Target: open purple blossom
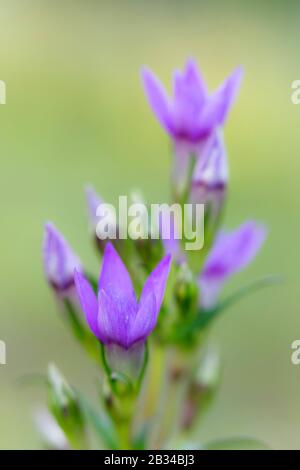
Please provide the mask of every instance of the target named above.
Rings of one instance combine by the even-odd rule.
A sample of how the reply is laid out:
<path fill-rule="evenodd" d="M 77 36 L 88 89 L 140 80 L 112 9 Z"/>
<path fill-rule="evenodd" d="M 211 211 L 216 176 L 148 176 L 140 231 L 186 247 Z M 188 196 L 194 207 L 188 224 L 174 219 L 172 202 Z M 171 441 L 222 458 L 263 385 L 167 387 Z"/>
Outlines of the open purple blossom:
<path fill-rule="evenodd" d="M 108 243 L 105 249 L 103 263 L 98 285 L 98 299 L 89 283 L 80 272 L 75 271 L 75 280 L 76 288 L 88 325 L 95 336 L 105 345 L 117 345 L 124 350 L 129 350 L 136 344 L 140 342 L 144 343 L 146 339 L 155 327 L 163 298 L 171 261 L 170 255 L 165 256 L 149 276 L 145 283 L 139 300 L 137 300 L 129 274 L 121 259 L 112 244 Z"/>
<path fill-rule="evenodd" d="M 79 272 L 82 272 L 82 266 L 79 259 L 61 233 L 56 229 L 52 223 L 47 223 L 45 226 L 45 230 L 43 248 L 43 257 L 45 274 L 48 281 L 53 288 L 62 296 L 68 295 L 74 286 L 74 268 Z"/>
<path fill-rule="evenodd" d="M 146 95 L 153 111 L 161 125 L 171 137 L 174 142 L 174 158 L 173 179 L 176 185 L 181 186 L 185 183 L 189 169 L 189 163 L 191 155 L 200 157 L 205 153 L 216 130 L 223 126 L 238 91 L 242 76 L 242 70 L 239 66 L 232 73 L 212 94 L 208 93 L 206 86 L 194 60 L 189 59 L 183 72 L 175 71 L 173 82 L 173 98 L 168 97 L 160 82 L 148 68 L 142 68 L 142 78 Z"/>
<path fill-rule="evenodd" d="M 236 68 L 233 72 L 213 93 L 209 95 L 206 86 L 194 60 L 191 59 L 187 61 L 184 72 L 175 71 L 173 82 L 173 96 L 171 100 L 154 74 L 147 68 L 142 69 L 142 77 L 145 90 L 149 103 L 154 113 L 162 126 L 171 136 L 175 140 L 184 140 L 190 142 L 195 143 L 205 140 L 218 127 L 223 125 L 234 100 L 241 81 L 242 73 L 241 67 Z"/>
<path fill-rule="evenodd" d="M 266 228 L 253 221 L 247 221 L 231 232 L 220 232 L 217 237 L 213 246 L 206 260 L 202 271 L 199 278 L 201 304 L 206 310 L 214 307 L 217 301 L 220 292 L 224 284 L 231 276 L 245 268 L 254 258 L 260 249 L 266 237 Z"/>

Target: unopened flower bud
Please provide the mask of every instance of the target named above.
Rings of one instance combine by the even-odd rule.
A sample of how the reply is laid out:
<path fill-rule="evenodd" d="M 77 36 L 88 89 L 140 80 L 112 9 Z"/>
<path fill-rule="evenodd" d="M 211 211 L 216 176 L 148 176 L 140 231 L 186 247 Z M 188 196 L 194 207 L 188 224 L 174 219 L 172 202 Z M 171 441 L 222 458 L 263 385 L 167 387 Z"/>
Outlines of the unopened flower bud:
<path fill-rule="evenodd" d="M 74 448 L 79 448 L 85 445 L 85 425 L 82 410 L 77 396 L 74 390 L 70 386 L 54 364 L 50 364 L 48 370 L 49 402 L 50 409 L 58 424 L 65 434 Z"/>
<path fill-rule="evenodd" d="M 61 298 L 73 298 L 74 290 L 74 271 L 75 267 L 78 271 L 82 272 L 82 266 L 80 261 L 63 236 L 50 222 L 45 225 L 45 231 L 43 248 L 44 268 L 46 277 L 50 285 Z"/>
<path fill-rule="evenodd" d="M 174 286 L 175 294 L 175 298 L 178 305 L 181 313 L 186 316 L 195 311 L 197 311 L 199 288 L 197 282 L 192 273 L 188 267 L 184 262 L 179 269 L 178 276 Z"/>
<path fill-rule="evenodd" d="M 190 203 L 195 204 L 205 204 L 205 232 L 211 231 L 213 236 L 218 224 L 227 192 L 228 176 L 228 168 L 226 152 L 224 146 L 221 135 L 217 134 L 205 154 L 198 161 L 193 174 L 190 192 Z"/>

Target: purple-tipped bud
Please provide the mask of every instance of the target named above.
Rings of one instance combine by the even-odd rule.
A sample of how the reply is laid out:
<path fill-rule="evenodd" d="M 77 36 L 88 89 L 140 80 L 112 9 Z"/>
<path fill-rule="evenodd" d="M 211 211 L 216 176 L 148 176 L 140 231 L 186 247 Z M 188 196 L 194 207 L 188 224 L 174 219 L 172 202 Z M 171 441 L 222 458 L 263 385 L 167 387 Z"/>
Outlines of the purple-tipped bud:
<path fill-rule="evenodd" d="M 219 294 L 225 282 L 234 274 L 245 268 L 254 258 L 260 249 L 266 237 L 266 228 L 253 221 L 247 221 L 232 232 L 220 232 L 217 237 L 213 246 L 205 262 L 203 269 L 199 278 L 201 305 L 206 309 L 213 308 L 217 302 Z"/>
<path fill-rule="evenodd" d="M 43 248 L 43 257 L 45 274 L 49 283 L 60 296 L 68 296 L 74 287 L 74 269 L 76 269 L 80 272 L 82 272 L 82 268 L 80 260 L 71 248 L 61 233 L 56 229 L 52 223 L 47 223 L 45 226 L 45 230 Z"/>
<path fill-rule="evenodd" d="M 170 256 L 164 257 L 145 282 L 139 301 L 137 301 L 128 271 L 112 244 L 108 243 L 105 249 L 103 263 L 98 286 L 98 299 L 88 282 L 80 272 L 75 272 L 75 282 L 78 295 L 89 326 L 94 335 L 112 352 L 111 356 L 117 355 L 121 361 L 122 354 L 129 356 L 137 350 L 139 345 L 143 345 L 149 335 L 155 327 L 163 298 L 171 261 Z M 114 367 L 116 361 L 113 357 Z"/>
<path fill-rule="evenodd" d="M 102 255 L 108 240 L 108 235 L 106 230 L 108 221 L 109 220 L 110 225 L 113 226 L 112 233 L 112 237 L 115 243 L 120 243 L 119 236 L 119 228 L 116 220 L 115 219 L 114 209 L 110 204 L 106 204 L 96 192 L 92 186 L 88 185 L 85 189 L 87 205 L 89 223 L 91 232 L 95 240 L 97 247 L 100 251 Z"/>
<path fill-rule="evenodd" d="M 206 154 L 198 161 L 192 178 L 190 193 L 190 202 L 194 204 L 205 204 L 206 223 L 210 225 L 216 222 L 221 212 L 226 194 L 228 179 L 228 168 L 227 157 L 222 138 L 220 135 L 216 135 L 212 142 L 212 143 Z"/>

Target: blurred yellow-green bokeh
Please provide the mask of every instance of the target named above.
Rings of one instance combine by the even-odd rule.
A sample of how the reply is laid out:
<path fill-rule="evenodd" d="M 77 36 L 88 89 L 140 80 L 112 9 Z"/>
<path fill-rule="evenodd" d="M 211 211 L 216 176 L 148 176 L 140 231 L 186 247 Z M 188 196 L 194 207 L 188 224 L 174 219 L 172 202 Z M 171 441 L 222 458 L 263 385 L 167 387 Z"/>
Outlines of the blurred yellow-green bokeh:
<path fill-rule="evenodd" d="M 238 64 L 244 65 L 245 77 L 238 100 L 231 113 L 225 132 L 231 175 L 226 224 L 232 227 L 249 217 L 264 221 L 269 226 L 269 238 L 263 250 L 251 267 L 230 282 L 227 292 L 265 274 L 282 273 L 285 284 L 255 294 L 227 312 L 214 326 L 210 340 L 220 348 L 223 364 L 223 383 L 214 407 L 205 417 L 199 430 L 199 442 L 231 436 L 250 436 L 262 439 L 274 448 L 300 448 L 300 366 L 291 365 L 291 342 L 300 338 L 299 237 L 300 107 L 291 103 L 291 82 L 300 78 L 300 6 L 298 2 L 172 1 L 84 1 L 0 0 L 0 77 L 7 85 L 7 105 L 0 106 L 1 210 L 1 255 L 0 338 L 7 343 L 7 366 L 0 366 L 0 448 L 39 448 L 40 442 L 32 421 L 32 413 L 46 399 L 43 387 L 38 381 L 29 385 L 23 376 L 44 373 L 49 361 L 55 361 L 71 382 L 94 396 L 95 370 L 67 332 L 43 276 L 41 249 L 44 221 L 53 220 L 91 270 L 96 273 L 99 267 L 88 235 L 83 186 L 90 182 L 107 201 L 114 202 L 119 194 L 127 194 L 131 188 L 141 188 L 149 201 L 160 202 L 168 197 L 170 160 L 168 139 L 157 123 L 148 107 L 140 84 L 139 71 L 143 64 L 150 65 L 169 88 L 172 69 L 182 66 L 187 57 L 195 56 L 212 90 Z"/>

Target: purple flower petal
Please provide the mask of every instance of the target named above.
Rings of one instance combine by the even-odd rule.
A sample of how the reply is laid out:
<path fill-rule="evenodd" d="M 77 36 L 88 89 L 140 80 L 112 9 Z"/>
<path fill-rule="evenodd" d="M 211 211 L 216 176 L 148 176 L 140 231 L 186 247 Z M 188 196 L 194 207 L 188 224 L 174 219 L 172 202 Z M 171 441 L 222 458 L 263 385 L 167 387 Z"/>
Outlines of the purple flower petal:
<path fill-rule="evenodd" d="M 173 236 L 171 235 L 170 239 L 162 239 L 163 244 L 164 248 L 164 252 L 172 256 L 172 258 L 176 260 L 176 262 L 181 263 L 185 260 L 185 257 L 183 252 L 181 248 L 180 241 Z"/>
<path fill-rule="evenodd" d="M 184 72 L 176 71 L 174 74 L 174 93 L 173 114 L 175 122 L 174 126 L 178 135 L 184 137 L 192 136 L 198 131 L 195 128 L 195 124 L 199 119 L 199 115 L 207 97 L 207 91 L 203 80 L 198 71 L 196 64 L 193 60 L 188 61 Z"/>
<path fill-rule="evenodd" d="M 266 231 L 265 227 L 257 224 L 253 221 L 247 221 L 235 230 L 231 232 L 221 232 L 216 241 L 205 263 L 204 272 L 206 275 L 229 276 L 239 271 L 248 265 L 256 255 L 260 248 L 266 237 Z"/>
<path fill-rule="evenodd" d="M 218 236 L 210 253 L 207 258 L 202 272 L 199 279 L 201 291 L 201 302 L 204 307 L 209 308 L 213 306 L 217 300 L 217 296 L 224 282 L 231 276 L 246 267 L 254 258 L 261 247 L 266 237 L 266 231 L 265 227 L 257 224 L 253 221 L 248 221 L 232 232 L 221 232 Z"/>
<path fill-rule="evenodd" d="M 46 276 L 48 280 L 56 290 L 63 291 L 73 286 L 74 282 L 74 269 L 82 271 L 81 263 L 79 259 L 75 254 L 61 233 L 50 223 L 45 224 L 45 232 L 43 248 L 44 267 Z"/>
<path fill-rule="evenodd" d="M 152 110 L 161 124 L 165 129 L 168 132 L 172 134 L 172 126 L 170 110 L 169 100 L 164 89 L 159 81 L 152 72 L 148 69 L 144 67 L 142 70 L 141 74 L 145 92 Z"/>
<path fill-rule="evenodd" d="M 104 290 L 108 296 L 114 299 L 120 299 L 124 301 L 135 303 L 136 299 L 132 283 L 128 272 L 118 253 L 111 243 L 108 243 L 105 248 L 101 272 L 99 280 L 98 289 L 99 291 Z"/>
<path fill-rule="evenodd" d="M 196 61 L 193 59 L 189 59 L 186 64 L 184 76 L 184 82 L 185 86 L 193 90 L 193 95 L 200 107 L 208 96 L 207 88 L 203 78 L 198 68 Z"/>
<path fill-rule="evenodd" d="M 117 344 L 126 349 L 130 347 L 129 333 L 132 320 L 135 318 L 138 307 L 136 303 L 126 301 L 126 299 L 118 297 L 113 297 L 103 290 L 99 290 L 98 300 L 99 304 L 98 323 L 98 327 L 104 343 L 108 344 L 112 343 Z"/>
<path fill-rule="evenodd" d="M 156 325 L 159 309 L 157 309 L 157 305 L 156 298 L 153 291 L 148 291 L 148 293 L 144 295 L 143 300 L 140 304 L 137 312 L 135 318 L 133 318 L 130 326 L 128 339 L 128 343 L 130 346 L 136 343 L 141 340 L 145 341 L 145 339 L 152 331 Z"/>
<path fill-rule="evenodd" d="M 233 72 L 215 93 L 220 95 L 223 101 L 223 105 L 221 109 L 220 116 L 220 124 L 224 123 L 236 97 L 237 93 L 238 93 L 243 76 L 243 71 L 242 67 L 237 67 Z"/>
<path fill-rule="evenodd" d="M 241 68 L 239 66 L 211 96 L 204 107 L 198 124 L 199 128 L 203 134 L 210 132 L 212 128 L 222 125 L 225 121 L 239 88 L 243 73 Z"/>
<path fill-rule="evenodd" d="M 101 339 L 101 335 L 99 332 L 97 319 L 98 315 L 98 304 L 97 297 L 94 292 L 90 284 L 82 274 L 75 270 L 74 277 L 76 289 L 82 309 L 85 315 L 88 324 L 91 330 L 95 336 Z"/>

